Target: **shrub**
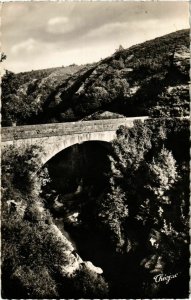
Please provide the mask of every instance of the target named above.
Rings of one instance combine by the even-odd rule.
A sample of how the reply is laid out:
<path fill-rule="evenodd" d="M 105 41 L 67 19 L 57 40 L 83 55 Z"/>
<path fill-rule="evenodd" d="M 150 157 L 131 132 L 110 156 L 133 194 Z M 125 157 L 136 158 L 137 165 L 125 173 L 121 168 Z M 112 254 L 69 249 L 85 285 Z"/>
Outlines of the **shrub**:
<path fill-rule="evenodd" d="M 74 279 L 74 285 L 78 292 L 78 297 L 87 298 L 104 298 L 108 296 L 108 285 L 105 281 L 102 276 L 90 270 L 84 265 L 83 265 L 76 274 L 75 278 Z"/>

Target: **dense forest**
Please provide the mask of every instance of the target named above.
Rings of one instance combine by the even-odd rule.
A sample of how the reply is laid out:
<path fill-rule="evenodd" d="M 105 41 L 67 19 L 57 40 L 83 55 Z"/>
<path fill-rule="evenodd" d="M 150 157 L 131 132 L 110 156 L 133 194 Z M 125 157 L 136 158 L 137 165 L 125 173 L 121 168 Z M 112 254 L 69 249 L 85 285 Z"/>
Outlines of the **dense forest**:
<path fill-rule="evenodd" d="M 95 145 L 89 146 L 86 151 L 89 155 L 79 169 L 73 174 L 70 160 L 64 160 L 66 165 L 59 170 L 58 159 L 55 157 L 38 172 L 38 153 L 40 149 L 34 147 L 26 150 L 22 156 L 13 146 L 3 152 L 2 161 L 2 279 L 3 297 L 40 298 L 125 298 L 171 298 L 175 297 L 184 298 L 188 297 L 189 271 L 189 120 L 172 119 L 152 120 L 137 122 L 131 130 L 122 126 L 118 129 L 116 138 L 110 146 L 96 155 Z M 154 277 L 160 274 L 178 276 L 167 283 L 163 281 L 155 282 Z M 74 146 L 73 153 L 76 160 L 76 170 L 78 155 Z M 72 152 L 68 150 L 63 157 L 68 157 Z"/>
<path fill-rule="evenodd" d="M 74 121 L 86 118 L 102 118 L 101 114 L 105 111 L 116 113 L 126 116 L 135 116 L 148 115 L 152 117 L 177 117 L 184 116 L 189 114 L 189 61 L 190 57 L 189 44 L 189 30 L 181 30 L 132 47 L 128 49 L 119 48 L 113 55 L 93 64 L 81 66 L 74 65 L 55 69 L 49 69 L 16 74 L 7 71 L 2 79 L 2 126 L 9 126 L 14 123 L 19 125 L 24 124 L 60 122 Z"/>

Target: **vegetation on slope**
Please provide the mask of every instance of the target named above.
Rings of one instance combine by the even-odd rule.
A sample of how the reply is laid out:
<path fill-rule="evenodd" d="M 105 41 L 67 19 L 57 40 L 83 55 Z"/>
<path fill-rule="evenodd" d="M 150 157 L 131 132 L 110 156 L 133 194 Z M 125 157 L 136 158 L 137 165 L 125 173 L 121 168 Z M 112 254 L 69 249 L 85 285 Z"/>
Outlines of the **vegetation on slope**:
<path fill-rule="evenodd" d="M 132 47 L 128 49 L 121 48 L 110 57 L 104 59 L 97 63 L 80 67 L 75 66 L 69 69 L 65 68 L 56 76 L 55 72 L 47 71 L 35 71 L 23 74 L 12 74 L 8 73 L 3 77 L 2 84 L 2 99 L 3 125 L 11 125 L 14 121 L 18 124 L 23 124 L 47 122 L 63 122 L 79 120 L 90 115 L 94 118 L 94 113 L 101 111 L 109 111 L 129 116 L 149 115 L 154 117 L 167 116 L 183 116 L 189 114 L 189 89 L 188 85 L 189 77 L 189 30 L 181 30 Z"/>
<path fill-rule="evenodd" d="M 137 122 L 133 128 L 128 129 L 123 126 L 119 128 L 106 164 L 102 160 L 102 178 L 97 182 L 91 168 L 87 170 L 83 179 L 85 185 L 81 194 L 75 196 L 73 203 L 79 215 L 77 223 L 74 219 L 69 222 L 66 215 L 73 214 L 73 210 L 64 194 L 51 183 L 47 172 L 37 173 L 36 177 L 32 176 L 38 169 L 38 151 L 42 151 L 35 147 L 28 149 L 22 154 L 12 147 L 3 153 L 2 166 L 2 275 L 3 297 L 13 298 L 17 297 L 22 298 L 103 298 L 108 296 L 108 287 L 110 298 L 149 298 L 188 297 L 189 269 L 189 121 L 177 119 L 146 120 L 144 124 Z M 55 224 L 57 216 L 53 208 L 55 197 L 60 207 L 59 213 L 77 245 L 77 250 Z M 178 274 L 176 279 L 170 281 L 168 285 L 163 282 L 155 282 L 154 277 L 160 274 Z M 86 263 L 80 259 L 81 253 L 83 258 L 96 262 L 103 270 L 103 276 L 90 269 Z M 59 201 L 68 209 L 66 214 L 61 208 Z M 67 181 L 63 185 L 67 187 Z M 105 282 L 104 276 L 109 285 Z"/>
<path fill-rule="evenodd" d="M 88 169 L 87 162 L 83 159 L 82 174 L 77 167 L 81 165 L 76 163 L 77 173 L 67 172 L 66 161 L 63 169 L 59 169 L 55 178 L 51 176 L 54 181 L 49 182 L 42 195 L 53 216 L 62 218 L 77 246 L 77 251 L 85 257 L 94 262 L 102 268 L 106 279 L 109 284 L 111 298 L 138 298 L 143 297 L 148 298 L 187 297 L 188 293 L 189 223 L 189 121 L 175 119 L 147 120 L 144 124 L 137 122 L 132 130 L 121 126 L 117 132 L 117 138 L 113 141 L 108 160 L 104 160 L 99 154 L 97 158 L 94 152 L 87 151 L 96 163 L 94 168 L 91 162 Z M 155 282 L 154 277 L 160 274 L 178 274 L 177 280 L 173 280 L 167 285 L 163 282 Z M 71 186 L 73 182 L 75 192 L 76 186 L 81 185 L 81 193 L 74 193 L 72 199 Z M 69 218 L 76 211 L 78 215 L 77 219 L 73 220 Z M 56 171 L 59 166 L 52 161 L 52 165 Z M 97 170 L 99 163 L 96 159 L 100 160 L 101 170 Z M 75 149 L 75 161 L 79 160 Z M 69 160 L 68 169 L 72 168 Z M 64 173 L 68 175 L 66 182 Z M 85 172 L 85 168 L 90 171 Z"/>
<path fill-rule="evenodd" d="M 21 124 L 25 124 L 30 123 L 31 118 L 36 118 L 43 110 L 44 102 L 48 101 L 49 97 L 54 94 L 56 88 L 64 81 L 74 73 L 84 67 L 82 66 L 73 65 L 66 67 L 54 68 L 14 74 L 14 72 L 6 71 L 2 79 L 2 114 L 3 116 L 2 125 L 10 126 L 13 123 Z"/>
<path fill-rule="evenodd" d="M 34 173 L 37 171 L 39 162 L 38 157 L 38 153 L 42 150 L 36 147 L 28 148 L 23 153 L 19 153 L 18 149 L 11 147 L 3 152 L 2 161 L 2 294 L 3 298 L 61 298 L 80 297 L 82 298 L 107 297 L 107 292 L 108 286 L 103 277 L 87 267 L 80 257 L 75 255 L 74 247 L 71 243 L 62 233 L 55 224 L 53 219 L 48 210 L 45 209 L 43 201 L 39 195 L 41 183 L 47 180 L 45 174 L 38 179 L 34 177 Z"/>
<path fill-rule="evenodd" d="M 102 164 L 102 176 L 97 183 L 91 173 L 91 168 L 87 170 L 84 181 L 85 188 L 81 194 L 77 195 L 79 215 L 78 222 L 64 220 L 70 231 L 78 241 L 78 249 L 75 250 L 71 242 L 57 226 L 53 206 L 54 198 L 65 201 L 65 194 L 54 186 L 44 170 L 35 178 L 31 176 L 38 168 L 38 148 L 26 149 L 23 155 L 15 147 L 5 148 L 2 159 L 2 282 L 4 298 L 102 298 L 106 297 L 117 298 L 150 298 L 187 297 L 189 277 L 188 269 L 189 251 L 189 123 L 187 119 L 160 118 L 147 120 L 144 124 L 138 122 L 131 130 L 124 127 L 119 128 L 106 162 Z M 102 118 L 113 116 L 132 116 L 149 115 L 153 117 L 180 117 L 189 115 L 189 37 L 188 30 L 182 30 L 127 49 L 121 48 L 110 57 L 92 65 L 78 66 L 16 74 L 7 71 L 2 80 L 2 124 L 5 126 L 46 122 L 63 122 L 84 119 Z M 88 241 L 91 252 L 90 257 L 94 256 L 102 269 L 104 277 L 90 269 L 77 253 L 86 252 L 81 245 Z M 155 282 L 154 277 L 160 274 L 178 274 L 176 279 L 167 284 L 163 282 Z"/>

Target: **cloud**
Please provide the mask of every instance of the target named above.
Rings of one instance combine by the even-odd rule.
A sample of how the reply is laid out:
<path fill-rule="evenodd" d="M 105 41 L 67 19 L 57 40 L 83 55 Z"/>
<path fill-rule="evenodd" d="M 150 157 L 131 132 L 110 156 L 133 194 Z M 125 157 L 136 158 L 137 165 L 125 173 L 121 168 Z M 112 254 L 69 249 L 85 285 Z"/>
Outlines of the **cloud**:
<path fill-rule="evenodd" d="M 65 24 L 69 22 L 69 18 L 67 17 L 54 17 L 56 18 L 52 18 L 48 20 L 48 25 L 52 26 L 57 25 L 61 25 Z"/>
<path fill-rule="evenodd" d="M 105 24 L 102 26 L 94 29 L 90 31 L 86 34 L 86 37 L 97 38 L 101 37 L 102 35 L 105 39 L 105 36 L 112 35 L 112 36 L 116 34 L 116 33 L 119 34 L 121 30 L 123 31 L 128 25 L 128 23 L 124 23 L 116 22 L 115 23 Z"/>
<path fill-rule="evenodd" d="M 140 20 L 124 22 L 120 22 L 108 23 L 101 26 L 93 29 L 88 32 L 85 36 L 89 38 L 98 38 L 103 37 L 103 38 L 112 36 L 113 38 L 115 35 L 119 36 L 126 35 L 130 33 L 136 32 L 138 33 L 144 31 L 147 33 L 151 32 L 155 30 L 157 36 L 158 30 L 160 33 L 160 30 L 166 28 L 167 33 L 168 32 L 177 30 L 180 28 L 184 28 L 188 27 L 188 20 L 184 19 L 183 20 L 179 18 L 174 18 L 173 22 L 167 23 L 166 22 L 162 23 L 160 19 L 156 19 L 152 18 L 154 19 L 148 19 L 143 22 Z"/>
<path fill-rule="evenodd" d="M 75 29 L 75 24 L 71 22 L 70 22 L 68 17 L 53 17 L 55 18 L 50 18 L 47 23 L 47 32 L 55 34 L 67 33 L 73 31 L 71 30 Z"/>
<path fill-rule="evenodd" d="M 29 54 L 33 52 L 36 52 L 37 48 L 39 48 L 39 43 L 35 40 L 32 38 L 30 38 L 24 41 L 19 43 L 12 46 L 11 51 L 14 54 L 16 54 L 24 52 Z"/>
<path fill-rule="evenodd" d="M 2 24 L 2 49 L 7 54 L 7 58 L 5 62 L 7 68 L 16 72 L 33 69 L 37 69 L 52 66 L 66 65 L 75 62 L 79 64 L 98 60 L 112 54 L 120 44 L 125 48 L 130 46 L 180 29 L 189 27 L 189 3 L 184 2 L 148 1 L 115 1 L 109 2 L 97 1 L 83 2 L 65 1 L 45 1 L 45 3 L 38 1 L 26 1 L 22 2 L 15 2 L 3 3 Z"/>
<path fill-rule="evenodd" d="M 150 39 L 175 31 L 179 29 L 183 29 L 188 27 L 188 20 L 178 18 L 174 18 L 172 22 L 163 22 L 162 23 L 160 19 L 152 19 L 148 19 L 143 22 L 138 20 L 134 21 L 122 22 L 117 22 L 105 24 L 97 28 L 90 30 L 84 37 L 85 40 L 90 40 L 98 42 L 103 42 L 104 40 L 111 41 L 115 42 L 115 44 L 123 44 L 123 46 L 128 47 L 134 44 L 143 42 Z"/>

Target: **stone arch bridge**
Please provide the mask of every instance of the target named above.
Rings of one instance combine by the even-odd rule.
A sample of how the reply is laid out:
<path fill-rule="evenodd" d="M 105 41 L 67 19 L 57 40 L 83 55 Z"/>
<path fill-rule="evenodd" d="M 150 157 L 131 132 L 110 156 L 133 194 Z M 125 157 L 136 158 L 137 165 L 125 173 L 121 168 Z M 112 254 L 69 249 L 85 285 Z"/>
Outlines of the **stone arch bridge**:
<path fill-rule="evenodd" d="M 100 141 L 111 142 L 115 138 L 117 129 L 120 125 L 124 125 L 130 128 L 133 127 L 135 120 L 139 120 L 143 121 L 149 117 L 135 117 L 129 118 L 109 119 L 101 120 L 83 121 L 64 123 L 58 123 L 46 124 L 32 125 L 9 127 L 3 127 L 1 131 L 1 144 L 3 148 L 9 145 L 13 145 L 20 150 L 18 151 L 24 151 L 28 146 L 33 145 L 41 146 L 42 152 L 40 153 L 40 157 L 41 165 L 43 165 L 50 159 L 58 153 L 66 148 L 76 144 L 82 143 L 86 141 Z"/>

